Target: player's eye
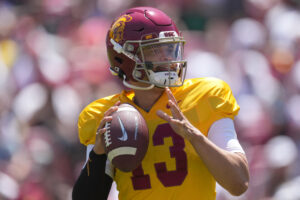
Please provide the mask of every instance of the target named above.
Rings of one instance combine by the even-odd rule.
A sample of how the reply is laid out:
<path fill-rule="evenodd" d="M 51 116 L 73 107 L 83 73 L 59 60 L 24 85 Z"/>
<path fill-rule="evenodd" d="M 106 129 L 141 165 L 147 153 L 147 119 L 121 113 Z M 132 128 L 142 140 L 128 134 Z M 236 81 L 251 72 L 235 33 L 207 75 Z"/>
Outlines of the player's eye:
<path fill-rule="evenodd" d="M 167 51 L 170 55 L 171 54 L 174 52 L 174 46 L 172 45 L 168 45 Z"/>

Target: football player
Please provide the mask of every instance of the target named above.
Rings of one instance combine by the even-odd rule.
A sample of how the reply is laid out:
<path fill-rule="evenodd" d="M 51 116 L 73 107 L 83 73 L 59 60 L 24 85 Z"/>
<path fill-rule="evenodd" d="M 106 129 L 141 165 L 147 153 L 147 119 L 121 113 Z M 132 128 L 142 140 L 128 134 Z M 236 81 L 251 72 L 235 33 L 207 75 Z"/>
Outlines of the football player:
<path fill-rule="evenodd" d="M 87 161 L 73 189 L 73 199 L 93 199 L 98 200 L 107 198 L 113 181 L 115 181 L 119 192 L 119 199 L 165 199 L 212 200 L 216 198 L 215 186 L 217 182 L 233 195 L 240 195 L 247 190 L 249 178 L 248 166 L 244 151 L 238 141 L 233 121 L 239 110 L 239 107 L 229 87 L 224 81 L 214 78 L 200 78 L 185 80 L 187 65 L 183 57 L 184 40 L 171 18 L 158 9 L 147 7 L 136 7 L 123 12 L 112 24 L 108 32 L 106 43 L 111 72 L 122 80 L 124 85 L 130 89 L 114 95 L 94 101 L 80 113 L 78 125 L 80 142 L 87 146 Z M 134 105 L 140 112 L 146 120 L 149 130 L 149 145 L 147 153 L 140 166 L 131 172 L 123 172 L 112 166 L 105 155 L 102 137 L 106 130 L 104 124 L 112 120 L 111 114 L 118 109 L 119 103 L 128 103 Z"/>

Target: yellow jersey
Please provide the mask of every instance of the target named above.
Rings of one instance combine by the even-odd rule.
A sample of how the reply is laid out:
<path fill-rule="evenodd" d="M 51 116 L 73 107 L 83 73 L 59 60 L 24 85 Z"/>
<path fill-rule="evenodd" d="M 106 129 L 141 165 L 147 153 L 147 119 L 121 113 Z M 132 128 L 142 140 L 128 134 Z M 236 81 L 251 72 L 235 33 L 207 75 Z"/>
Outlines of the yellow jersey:
<path fill-rule="evenodd" d="M 114 180 L 116 182 L 120 200 L 135 199 L 141 200 L 150 199 L 183 199 L 212 200 L 216 198 L 215 187 L 215 180 L 206 167 L 190 143 L 174 132 L 167 122 L 158 117 L 155 112 L 159 109 L 171 115 L 170 109 L 167 107 L 168 98 L 165 93 L 158 99 L 149 112 L 147 112 L 137 106 L 133 101 L 134 94 L 133 91 L 124 91 L 121 93 L 97 100 L 88 105 L 81 113 L 79 117 L 78 127 L 80 142 L 86 145 L 90 144 L 94 144 L 96 131 L 99 125 L 105 111 L 112 106 L 119 100 L 123 103 L 128 103 L 136 107 L 145 119 L 149 129 L 149 145 L 148 150 L 140 166 L 132 172 L 125 173 L 115 168 Z M 186 80 L 183 86 L 176 88 L 170 88 L 181 110 L 188 120 L 206 136 L 207 136 L 210 126 L 216 121 L 223 118 L 229 118 L 234 119 L 238 112 L 239 108 L 230 88 L 224 81 L 214 78 L 198 78 Z"/>

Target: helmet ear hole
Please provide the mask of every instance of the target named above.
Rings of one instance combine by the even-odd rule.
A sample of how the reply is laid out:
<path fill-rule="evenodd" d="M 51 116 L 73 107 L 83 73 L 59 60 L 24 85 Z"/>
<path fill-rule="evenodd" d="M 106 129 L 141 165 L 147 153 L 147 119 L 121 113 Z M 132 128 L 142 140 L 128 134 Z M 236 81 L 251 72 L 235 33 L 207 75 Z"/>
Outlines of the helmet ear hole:
<path fill-rule="evenodd" d="M 119 68 L 118 76 L 122 79 L 124 78 L 124 74 L 127 79 L 126 75 L 123 70 Z"/>
<path fill-rule="evenodd" d="M 126 75 L 123 70 L 116 66 L 115 67 L 111 67 L 109 68 L 112 74 L 119 77 L 119 78 L 123 79 L 125 74 L 125 78 L 126 76 Z"/>
<path fill-rule="evenodd" d="M 119 57 L 114 57 L 115 60 L 120 64 L 124 63 L 123 62 L 123 59 Z"/>
<path fill-rule="evenodd" d="M 119 67 L 118 68 L 118 78 L 119 76 L 122 80 L 123 78 L 124 74 L 126 77 L 126 75 L 123 70 Z M 119 57 L 115 56 L 114 59 L 121 65 L 123 63 L 123 59 Z"/>

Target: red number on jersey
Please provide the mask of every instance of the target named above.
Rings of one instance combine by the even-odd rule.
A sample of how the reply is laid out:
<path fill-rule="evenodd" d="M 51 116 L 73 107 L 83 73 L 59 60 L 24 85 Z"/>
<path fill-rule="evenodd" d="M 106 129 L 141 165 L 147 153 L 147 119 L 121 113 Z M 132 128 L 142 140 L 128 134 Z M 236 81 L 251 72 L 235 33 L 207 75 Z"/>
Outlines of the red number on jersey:
<path fill-rule="evenodd" d="M 168 171 L 166 165 L 167 164 L 163 162 L 159 163 L 155 163 L 155 167 L 157 176 L 164 186 L 167 187 L 179 185 L 181 185 L 185 178 L 187 174 L 187 157 L 185 152 L 184 149 L 185 146 L 184 139 L 173 131 L 169 124 L 163 124 L 158 126 L 153 136 L 153 142 L 154 146 L 161 145 L 165 144 L 164 143 L 164 138 L 168 137 L 172 137 L 173 144 L 174 145 L 169 148 L 170 150 L 170 156 L 171 158 L 175 158 L 176 166 L 176 170 L 172 171 Z"/>
<path fill-rule="evenodd" d="M 173 131 L 169 124 L 163 124 L 158 126 L 154 133 L 153 138 L 153 145 L 156 146 L 160 145 L 164 145 L 164 138 L 171 137 L 174 145 L 170 147 L 170 157 L 175 158 L 176 166 L 176 170 L 170 171 L 167 170 L 166 163 L 163 162 L 154 164 L 156 171 L 157 176 L 161 183 L 166 187 L 181 185 L 183 182 L 187 174 L 187 157 L 184 148 L 185 146 L 184 139 Z M 149 175 L 145 175 L 141 165 L 131 173 L 133 173 L 132 182 L 135 190 L 147 189 L 151 187 L 150 179 Z"/>
<path fill-rule="evenodd" d="M 139 190 L 151 188 L 150 178 L 149 175 L 145 175 L 142 167 L 141 165 L 133 171 L 133 176 L 131 177 L 134 189 L 135 190 Z"/>

